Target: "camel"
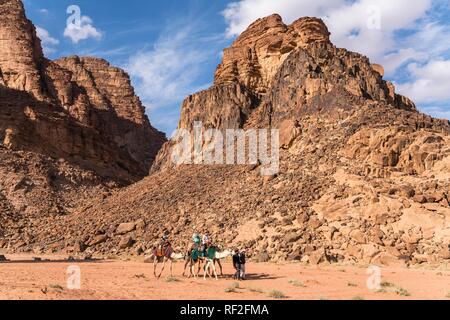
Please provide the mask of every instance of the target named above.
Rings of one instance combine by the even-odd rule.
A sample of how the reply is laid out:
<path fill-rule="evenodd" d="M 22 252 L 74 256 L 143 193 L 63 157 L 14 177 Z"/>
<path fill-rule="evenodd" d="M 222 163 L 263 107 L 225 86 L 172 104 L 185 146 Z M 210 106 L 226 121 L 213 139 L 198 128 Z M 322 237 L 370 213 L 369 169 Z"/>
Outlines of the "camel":
<path fill-rule="evenodd" d="M 196 260 L 194 260 L 192 256 L 192 251 L 195 249 L 191 248 L 193 249 L 187 250 L 185 257 L 185 263 L 182 276 L 185 276 L 186 271 L 186 267 L 190 266 L 189 267 L 189 274 L 188 278 L 191 278 L 193 275 L 195 279 L 196 278 L 200 271 L 203 260 L 201 256 L 200 257 L 200 252 L 198 252 L 198 255 Z M 198 267 L 197 274 L 195 273 L 194 268 L 197 263 Z"/>
<path fill-rule="evenodd" d="M 154 269 L 153 269 L 155 277 L 160 278 L 165 268 L 166 262 L 169 261 L 170 263 L 170 276 L 173 277 L 173 261 L 178 260 L 184 259 L 184 254 L 180 253 L 175 253 L 171 245 L 172 244 L 166 244 L 168 245 L 160 250 L 159 250 L 155 248 L 151 256 L 153 259 Z M 161 259 L 163 264 L 161 270 L 158 276 L 156 275 L 156 271 L 157 265 Z"/>
<path fill-rule="evenodd" d="M 218 263 L 220 268 L 221 276 L 223 275 L 222 264 L 221 266 L 220 260 L 225 258 L 232 254 L 232 252 L 228 250 L 223 250 L 225 251 L 221 252 L 216 251 L 213 259 L 208 258 L 210 257 L 205 257 L 206 262 L 204 270 L 204 280 L 206 280 L 206 275 L 207 275 L 212 278 L 212 274 L 214 275 L 216 280 L 218 280 L 217 272 L 216 271 L 215 265 L 216 261 Z M 212 273 L 211 275 L 210 268 L 212 269 Z"/>
<path fill-rule="evenodd" d="M 191 253 L 192 249 L 187 252 L 186 256 L 186 260 L 183 273 L 183 276 L 185 276 L 186 267 L 189 265 L 189 279 L 192 275 L 195 279 L 200 272 L 202 262 L 205 262 L 204 271 L 204 278 L 207 273 L 211 277 L 210 270 L 210 266 L 212 269 L 217 278 L 215 264 L 218 263 L 220 270 L 220 275 L 223 276 L 223 270 L 222 265 L 220 261 L 221 260 L 231 255 L 232 255 L 232 251 L 228 250 L 221 251 L 216 251 L 215 258 L 211 259 L 204 257 L 199 254 L 198 259 L 194 261 Z M 197 273 L 195 273 L 195 267 L 196 263 L 198 266 Z"/>

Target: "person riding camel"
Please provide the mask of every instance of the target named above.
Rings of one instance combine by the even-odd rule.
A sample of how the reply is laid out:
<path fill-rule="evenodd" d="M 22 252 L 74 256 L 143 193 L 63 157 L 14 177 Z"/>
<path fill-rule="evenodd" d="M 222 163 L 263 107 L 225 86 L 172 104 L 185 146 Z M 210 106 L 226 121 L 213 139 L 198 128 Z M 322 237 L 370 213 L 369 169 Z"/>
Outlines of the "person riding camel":
<path fill-rule="evenodd" d="M 207 250 L 210 244 L 210 240 L 209 236 L 207 232 L 205 232 L 202 238 L 202 249 L 204 256 L 207 256 Z"/>
<path fill-rule="evenodd" d="M 192 237 L 192 240 L 194 244 L 195 249 L 200 247 L 201 240 L 199 234 L 196 232 L 195 231 Z"/>
<path fill-rule="evenodd" d="M 168 230 L 165 230 L 161 239 L 161 245 L 162 243 L 164 247 L 168 242 L 169 236 L 170 234 Z"/>
<path fill-rule="evenodd" d="M 158 255 L 161 256 L 163 252 L 167 249 L 168 246 L 170 246 L 169 237 L 170 234 L 168 230 L 165 230 L 162 237 L 161 238 L 158 248 Z"/>

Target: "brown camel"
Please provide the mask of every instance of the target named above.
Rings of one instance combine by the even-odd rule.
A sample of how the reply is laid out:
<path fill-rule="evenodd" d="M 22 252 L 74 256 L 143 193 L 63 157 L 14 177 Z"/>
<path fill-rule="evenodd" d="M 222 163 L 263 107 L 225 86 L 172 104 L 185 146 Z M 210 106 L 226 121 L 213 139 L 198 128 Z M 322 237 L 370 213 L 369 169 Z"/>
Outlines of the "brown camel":
<path fill-rule="evenodd" d="M 175 260 L 179 260 L 184 258 L 184 255 L 181 253 L 175 253 L 170 243 L 168 244 L 162 248 L 154 248 L 153 251 L 152 255 L 154 263 L 154 276 L 158 278 L 160 278 L 165 268 L 166 262 L 169 261 L 170 263 L 170 274 L 172 278 L 173 276 L 173 261 Z M 163 262 L 162 268 L 158 276 L 157 277 L 156 271 L 158 262 Z"/>

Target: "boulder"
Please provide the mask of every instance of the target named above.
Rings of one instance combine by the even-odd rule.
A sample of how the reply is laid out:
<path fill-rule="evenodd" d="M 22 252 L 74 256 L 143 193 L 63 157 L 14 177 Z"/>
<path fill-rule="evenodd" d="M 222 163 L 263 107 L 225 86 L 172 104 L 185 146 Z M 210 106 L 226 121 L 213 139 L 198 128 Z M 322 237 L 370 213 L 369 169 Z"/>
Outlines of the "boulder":
<path fill-rule="evenodd" d="M 300 261 L 302 257 L 301 254 L 297 253 L 292 253 L 294 254 L 290 254 L 287 259 L 289 261 Z"/>
<path fill-rule="evenodd" d="M 354 230 L 350 233 L 350 237 L 354 240 L 359 244 L 364 244 L 366 243 L 366 239 L 365 234 L 361 231 L 357 229 L 358 230 Z"/>
<path fill-rule="evenodd" d="M 349 244 L 346 249 L 346 252 L 351 256 L 357 259 L 361 259 L 362 257 L 362 249 L 360 247 Z"/>
<path fill-rule="evenodd" d="M 427 198 L 423 195 L 416 195 L 413 197 L 413 201 L 419 203 L 421 203 L 422 204 L 427 202 Z"/>
<path fill-rule="evenodd" d="M 284 237 L 285 242 L 289 244 L 289 243 L 293 243 L 300 239 L 303 236 L 299 233 L 293 232 L 289 233 Z"/>
<path fill-rule="evenodd" d="M 301 133 L 301 129 L 298 121 L 294 121 L 294 120 L 289 119 L 282 122 L 279 127 L 280 133 L 280 146 L 284 148 L 290 148 L 293 142 Z"/>
<path fill-rule="evenodd" d="M 386 246 L 386 251 L 388 254 L 397 258 L 399 258 L 401 255 L 400 251 L 397 248 L 389 246 L 387 248 Z"/>
<path fill-rule="evenodd" d="M 370 262 L 372 258 L 376 256 L 380 251 L 377 247 L 372 244 L 364 244 L 366 245 L 362 245 L 362 247 L 363 259 Z"/>
<path fill-rule="evenodd" d="M 441 249 L 439 253 L 439 257 L 445 260 L 450 260 L 450 246 L 447 247 L 442 249 Z"/>
<path fill-rule="evenodd" d="M 105 235 L 101 235 L 95 236 L 89 244 L 89 246 L 94 246 L 100 244 L 104 242 L 108 239 L 108 236 L 104 234 Z"/>
<path fill-rule="evenodd" d="M 75 246 L 74 244 L 73 251 L 76 253 L 83 253 L 87 248 L 86 244 L 84 242 L 80 241 L 76 241 Z"/>
<path fill-rule="evenodd" d="M 134 242 L 134 240 L 129 236 L 123 236 L 120 241 L 119 244 L 119 248 L 121 249 L 125 249 L 130 247 L 133 246 Z"/>
<path fill-rule="evenodd" d="M 313 265 L 318 265 L 324 263 L 329 263 L 328 257 L 324 249 L 320 249 L 313 252 L 309 255 L 309 263 Z"/>
<path fill-rule="evenodd" d="M 397 257 L 383 252 L 372 261 L 372 263 L 375 263 L 380 264 L 384 266 L 395 267 L 405 267 L 407 264 L 408 258 L 403 256 Z"/>
<path fill-rule="evenodd" d="M 121 235 L 129 233 L 135 230 L 136 226 L 136 224 L 132 222 L 128 223 L 123 223 L 118 226 L 115 232 L 116 234 Z"/>

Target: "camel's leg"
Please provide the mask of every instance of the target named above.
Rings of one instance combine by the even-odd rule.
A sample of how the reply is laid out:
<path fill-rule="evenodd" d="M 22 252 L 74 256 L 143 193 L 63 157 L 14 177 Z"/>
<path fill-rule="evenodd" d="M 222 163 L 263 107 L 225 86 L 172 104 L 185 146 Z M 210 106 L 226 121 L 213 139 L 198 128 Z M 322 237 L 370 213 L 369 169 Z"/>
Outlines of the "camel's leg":
<path fill-rule="evenodd" d="M 165 266 L 167 259 L 165 256 L 163 259 L 163 263 L 161 271 L 158 277 L 159 278 L 160 278 L 165 268 Z"/>
<path fill-rule="evenodd" d="M 199 259 L 198 262 L 198 266 L 197 275 L 201 274 L 200 273 L 201 267 L 201 259 Z"/>
<path fill-rule="evenodd" d="M 207 272 L 209 269 L 209 264 L 210 264 L 209 260 L 207 260 L 204 267 L 204 273 L 203 277 L 205 281 L 206 279 Z"/>
<path fill-rule="evenodd" d="M 192 265 L 192 273 L 194 278 L 197 278 L 198 274 L 198 272 L 196 275 L 195 270 L 196 263 L 194 262 Z"/>
<path fill-rule="evenodd" d="M 172 278 L 173 276 L 173 260 L 171 259 L 169 259 L 170 263 L 170 272 Z"/>
<path fill-rule="evenodd" d="M 214 266 L 214 261 L 212 260 L 209 261 L 208 275 L 211 279 L 213 277 L 213 273 L 214 272 L 210 271 L 215 269 Z"/>
<path fill-rule="evenodd" d="M 182 276 L 185 276 L 185 272 L 187 267 L 189 266 L 190 269 L 190 259 L 187 259 L 184 265 L 183 273 Z"/>
<path fill-rule="evenodd" d="M 212 277 L 212 275 L 210 269 L 211 265 L 213 270 L 214 270 L 214 274 L 215 272 L 214 262 L 213 261 L 208 259 L 206 262 L 204 276 L 205 281 L 206 279 L 207 274 L 211 279 Z M 216 276 L 217 278 L 217 275 Z"/>
<path fill-rule="evenodd" d="M 208 268 L 208 275 L 211 279 L 213 274 L 212 272 L 211 270 L 212 270 L 211 266 L 214 266 L 214 262 L 212 259 L 210 262 L 210 268 Z"/>
<path fill-rule="evenodd" d="M 210 265 L 212 266 L 213 273 L 215 277 L 216 280 L 218 280 L 218 276 L 216 270 L 214 262 Z"/>
<path fill-rule="evenodd" d="M 193 264 L 192 259 L 189 259 L 189 267 L 188 265 L 189 269 L 189 273 L 188 278 L 191 278 L 193 276 L 192 267 Z"/>
<path fill-rule="evenodd" d="M 223 270 L 222 265 L 220 261 L 220 259 L 216 259 L 215 262 L 216 260 L 218 264 L 220 269 L 220 276 L 223 276 Z"/>
<path fill-rule="evenodd" d="M 154 273 L 154 277 L 158 277 L 156 275 L 156 268 L 158 263 L 158 259 L 156 255 L 154 258 L 154 271 L 153 269 Z"/>
<path fill-rule="evenodd" d="M 204 275 L 208 272 L 207 267 L 208 262 L 209 261 L 205 260 L 203 266 L 203 273 Z"/>
<path fill-rule="evenodd" d="M 190 258 L 189 271 L 189 278 L 194 277 L 195 279 L 195 263 L 192 258 L 191 260 Z"/>

